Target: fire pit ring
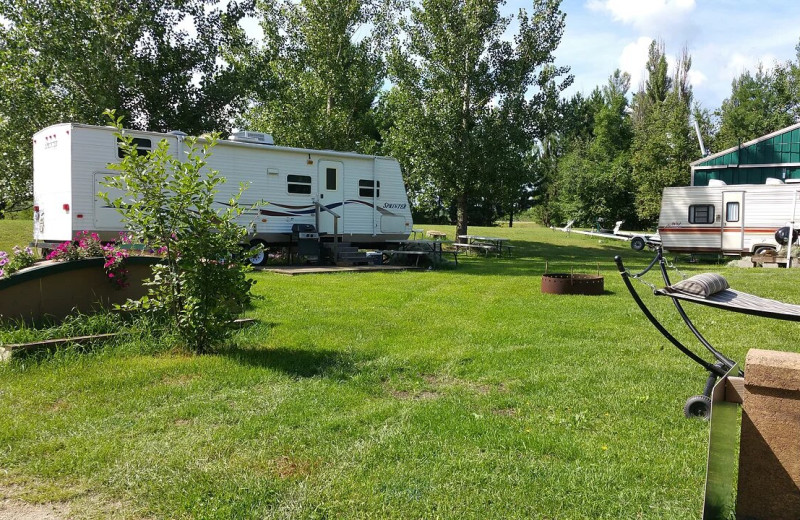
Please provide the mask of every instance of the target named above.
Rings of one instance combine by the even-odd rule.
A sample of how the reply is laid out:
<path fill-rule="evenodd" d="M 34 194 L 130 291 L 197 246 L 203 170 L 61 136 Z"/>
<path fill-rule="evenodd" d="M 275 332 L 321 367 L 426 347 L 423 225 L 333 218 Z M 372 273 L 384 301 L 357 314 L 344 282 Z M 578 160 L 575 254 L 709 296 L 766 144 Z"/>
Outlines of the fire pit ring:
<path fill-rule="evenodd" d="M 542 275 L 541 288 L 541 292 L 548 294 L 569 294 L 592 295 L 602 295 L 604 292 L 604 277 L 599 275 L 562 273 L 550 273 Z"/>

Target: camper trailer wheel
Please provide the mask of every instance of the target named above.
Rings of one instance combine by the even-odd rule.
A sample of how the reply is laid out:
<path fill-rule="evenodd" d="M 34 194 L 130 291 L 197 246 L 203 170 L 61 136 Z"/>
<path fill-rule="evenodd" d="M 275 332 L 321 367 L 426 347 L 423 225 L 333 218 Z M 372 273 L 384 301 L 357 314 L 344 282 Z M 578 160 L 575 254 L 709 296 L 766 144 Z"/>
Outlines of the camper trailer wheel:
<path fill-rule="evenodd" d="M 775 252 L 775 248 L 771 247 L 759 247 L 755 249 L 754 253 L 755 255 L 759 255 L 770 254 Z"/>
<path fill-rule="evenodd" d="M 631 243 L 631 248 L 635 251 L 640 251 L 644 249 L 646 244 L 645 240 L 641 237 L 636 237 L 632 238 Z"/>
<path fill-rule="evenodd" d="M 267 250 L 267 246 L 265 242 L 261 240 L 254 240 L 250 242 L 250 246 L 254 249 L 260 247 L 260 251 L 253 255 L 249 257 L 249 262 L 253 265 L 262 265 L 266 264 L 268 256 Z"/>
<path fill-rule="evenodd" d="M 711 401 L 710 397 L 703 395 L 697 395 L 688 399 L 684 407 L 684 415 L 688 418 L 698 418 L 706 420 L 710 419 L 711 407 Z"/>

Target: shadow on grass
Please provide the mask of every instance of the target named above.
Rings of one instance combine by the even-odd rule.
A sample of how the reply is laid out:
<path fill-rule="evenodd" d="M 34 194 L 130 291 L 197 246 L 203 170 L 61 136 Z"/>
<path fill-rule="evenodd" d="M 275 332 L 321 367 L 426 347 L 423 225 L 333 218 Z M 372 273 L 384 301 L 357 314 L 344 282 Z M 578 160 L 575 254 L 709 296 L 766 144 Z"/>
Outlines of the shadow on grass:
<path fill-rule="evenodd" d="M 356 366 L 355 359 L 349 355 L 338 351 L 328 350 L 300 349 L 281 347 L 261 350 L 233 347 L 219 353 L 244 365 L 279 370 L 291 376 L 303 378 L 318 376 L 341 378 L 347 377 L 356 372 Z"/>

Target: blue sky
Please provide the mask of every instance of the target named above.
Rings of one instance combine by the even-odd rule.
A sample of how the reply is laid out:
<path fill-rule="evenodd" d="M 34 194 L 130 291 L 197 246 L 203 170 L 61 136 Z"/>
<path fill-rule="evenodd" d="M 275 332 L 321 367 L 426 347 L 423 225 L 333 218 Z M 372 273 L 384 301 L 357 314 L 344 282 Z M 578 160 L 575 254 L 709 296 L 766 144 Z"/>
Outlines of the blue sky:
<path fill-rule="evenodd" d="M 714 110 L 730 95 L 732 80 L 746 70 L 755 71 L 760 62 L 769 67 L 778 61 L 796 60 L 795 47 L 800 39 L 800 3 L 795 0 L 741 0 L 563 0 L 561 8 L 566 14 L 566 30 L 556 54 L 557 64 L 570 66 L 575 80 L 567 95 L 578 91 L 588 94 L 596 86 L 604 84 L 611 73 L 618 67 L 632 75 L 631 89 L 636 90 L 643 78 L 648 46 L 653 39 L 663 39 L 668 59 L 672 63 L 685 44 L 692 58 L 691 80 L 695 99 L 705 108 Z M 506 12 L 515 12 L 520 8 L 531 8 L 531 0 L 508 0 Z"/>

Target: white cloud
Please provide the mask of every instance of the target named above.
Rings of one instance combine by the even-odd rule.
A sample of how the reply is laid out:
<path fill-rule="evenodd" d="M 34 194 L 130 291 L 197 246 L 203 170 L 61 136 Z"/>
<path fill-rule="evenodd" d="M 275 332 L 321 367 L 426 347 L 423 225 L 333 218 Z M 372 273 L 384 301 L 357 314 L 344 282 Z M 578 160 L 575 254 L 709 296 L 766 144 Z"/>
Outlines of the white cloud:
<path fill-rule="evenodd" d="M 624 47 L 618 61 L 619 67 L 622 71 L 627 72 L 631 75 L 631 91 L 637 91 L 645 75 L 645 67 L 647 60 L 649 47 L 653 39 L 648 37 L 640 37 L 634 42 L 630 43 Z"/>
<path fill-rule="evenodd" d="M 613 20 L 632 26 L 641 31 L 649 33 L 665 31 L 672 27 L 684 25 L 690 21 L 688 15 L 695 10 L 695 0 L 588 0 L 586 6 L 589 10 L 609 13 Z"/>
<path fill-rule="evenodd" d="M 689 83 L 691 84 L 693 88 L 701 87 L 708 82 L 708 78 L 702 71 L 698 70 L 691 69 L 688 74 Z"/>

